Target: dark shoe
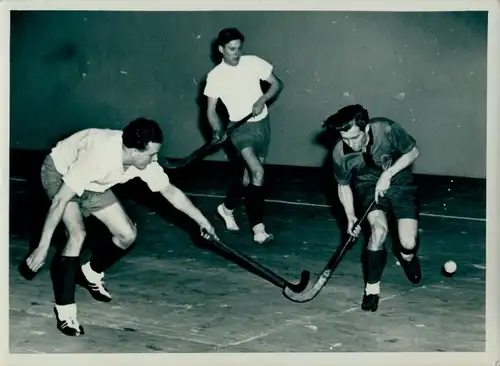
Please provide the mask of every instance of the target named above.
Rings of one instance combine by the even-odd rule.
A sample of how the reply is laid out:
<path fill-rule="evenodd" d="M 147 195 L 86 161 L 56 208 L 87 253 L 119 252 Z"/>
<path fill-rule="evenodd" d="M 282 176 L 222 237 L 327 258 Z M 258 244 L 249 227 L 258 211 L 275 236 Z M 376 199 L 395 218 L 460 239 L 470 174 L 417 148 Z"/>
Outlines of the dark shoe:
<path fill-rule="evenodd" d="M 56 316 L 57 322 L 57 328 L 64 334 L 68 336 L 79 336 L 84 334 L 84 330 L 82 326 L 78 322 L 76 318 L 76 314 L 67 318 L 62 320 L 59 318 L 59 314 L 55 306 L 54 308 L 54 312 Z"/>
<path fill-rule="evenodd" d="M 363 297 L 362 303 L 361 306 L 362 310 L 375 312 L 378 308 L 379 299 L 379 295 L 377 294 L 372 294 L 368 295 L 365 293 Z"/>
<path fill-rule="evenodd" d="M 418 284 L 421 280 L 422 275 L 421 272 L 421 268 L 419 260 L 416 254 L 415 253 L 410 261 L 405 260 L 400 254 L 399 257 L 399 261 L 409 281 L 414 284 Z"/>

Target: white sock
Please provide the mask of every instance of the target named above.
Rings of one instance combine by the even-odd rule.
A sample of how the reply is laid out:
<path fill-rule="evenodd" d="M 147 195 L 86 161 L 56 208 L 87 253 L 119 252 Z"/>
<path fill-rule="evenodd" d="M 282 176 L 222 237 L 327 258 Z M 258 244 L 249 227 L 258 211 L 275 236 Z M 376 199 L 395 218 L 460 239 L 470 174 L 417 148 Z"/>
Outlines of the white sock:
<path fill-rule="evenodd" d="M 76 302 L 72 304 L 62 305 L 55 305 L 58 315 L 61 320 L 65 320 L 71 317 L 75 317 L 77 312 Z"/>
<path fill-rule="evenodd" d="M 367 295 L 372 295 L 379 294 L 380 292 L 380 282 L 379 282 L 372 284 L 368 283 L 366 284 L 365 291 Z"/>
<path fill-rule="evenodd" d="M 90 261 L 86 263 L 82 266 L 82 271 L 93 278 L 101 275 L 101 274 L 96 272 L 92 269 L 90 265 Z"/>

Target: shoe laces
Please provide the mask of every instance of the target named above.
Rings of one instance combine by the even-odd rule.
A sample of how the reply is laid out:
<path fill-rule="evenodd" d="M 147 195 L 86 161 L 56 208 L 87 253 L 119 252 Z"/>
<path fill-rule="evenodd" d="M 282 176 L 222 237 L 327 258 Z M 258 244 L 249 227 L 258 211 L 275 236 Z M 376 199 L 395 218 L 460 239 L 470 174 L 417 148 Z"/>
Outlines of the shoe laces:
<path fill-rule="evenodd" d="M 104 277 L 104 273 L 96 273 L 92 276 L 91 280 L 93 284 L 99 287 L 104 287 L 104 282 L 105 284 Z"/>
<path fill-rule="evenodd" d="M 74 329 L 80 330 L 80 325 L 77 319 L 76 320 L 76 316 L 71 316 L 66 319 L 64 319 L 64 323 L 65 322 L 62 326 L 62 328 L 70 327 Z"/>
<path fill-rule="evenodd" d="M 72 327 L 76 329 L 80 329 L 80 325 L 77 319 L 72 317 L 68 320 L 68 322 L 70 325 Z"/>

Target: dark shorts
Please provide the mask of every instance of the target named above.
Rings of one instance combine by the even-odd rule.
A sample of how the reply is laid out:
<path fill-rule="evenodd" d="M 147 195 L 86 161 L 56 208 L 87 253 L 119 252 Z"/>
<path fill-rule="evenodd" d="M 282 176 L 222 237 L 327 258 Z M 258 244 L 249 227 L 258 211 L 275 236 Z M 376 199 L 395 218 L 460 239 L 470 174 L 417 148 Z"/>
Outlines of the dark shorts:
<path fill-rule="evenodd" d="M 269 115 L 262 120 L 255 122 L 248 122 L 239 127 L 232 133 L 230 138 L 232 143 L 239 152 L 248 147 L 252 147 L 257 156 L 263 158 L 267 157 L 271 133 L 270 128 Z M 230 125 L 234 123 L 230 121 Z"/>
<path fill-rule="evenodd" d="M 108 190 L 102 193 L 89 191 L 84 191 L 81 197 L 75 196 L 71 201 L 78 203 L 83 216 L 86 217 L 90 216 L 92 213 L 97 212 L 119 201 L 111 190 Z M 49 199 L 52 200 L 55 195 L 63 184 L 62 175 L 57 171 L 52 158 L 49 154 L 45 159 L 41 169 L 41 181 L 44 188 Z"/>
<path fill-rule="evenodd" d="M 377 210 L 381 210 L 387 213 L 392 212 L 396 219 L 419 219 L 419 209 L 417 197 L 417 187 L 413 184 L 409 184 L 407 185 L 399 185 L 391 186 L 384 197 L 380 198 L 378 203 L 377 203 L 372 207 L 371 211 Z M 375 194 L 375 184 L 371 185 L 365 185 L 356 187 L 356 194 L 361 209 L 360 215 L 368 208 Z"/>

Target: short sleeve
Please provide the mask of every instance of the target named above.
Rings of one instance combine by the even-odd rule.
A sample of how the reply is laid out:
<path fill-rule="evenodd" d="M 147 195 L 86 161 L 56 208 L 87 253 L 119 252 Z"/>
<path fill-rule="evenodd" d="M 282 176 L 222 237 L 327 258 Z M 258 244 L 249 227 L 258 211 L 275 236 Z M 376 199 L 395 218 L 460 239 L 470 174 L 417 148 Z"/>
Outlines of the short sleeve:
<path fill-rule="evenodd" d="M 344 156 L 341 152 L 340 142 L 333 151 L 332 153 L 333 169 L 335 178 L 340 185 L 346 185 L 350 184 L 351 177 L 351 173 L 346 167 L 346 162 Z"/>
<path fill-rule="evenodd" d="M 206 97 L 213 98 L 219 98 L 221 93 L 220 92 L 219 83 L 216 77 L 216 74 L 212 73 L 209 73 L 206 80 L 206 84 L 204 90 L 204 94 Z"/>
<path fill-rule="evenodd" d="M 388 138 L 391 143 L 397 151 L 398 151 L 402 154 L 406 154 L 415 147 L 416 143 L 415 139 L 401 126 L 397 123 L 394 122 L 389 125 L 390 127 L 388 133 Z"/>
<path fill-rule="evenodd" d="M 100 179 L 101 177 L 100 168 L 97 162 L 98 160 L 91 154 L 83 152 L 71 166 L 68 172 L 63 176 L 62 180 L 79 196 L 81 196 L 87 188 L 89 184 Z"/>
<path fill-rule="evenodd" d="M 253 55 L 252 60 L 252 66 L 255 71 L 257 76 L 262 80 L 266 80 L 271 74 L 273 70 L 273 65 L 263 59 Z"/>
<path fill-rule="evenodd" d="M 144 181 L 152 192 L 158 192 L 163 190 L 168 187 L 170 183 L 168 175 L 166 174 L 164 170 L 157 162 L 153 162 L 147 166 L 144 170 L 140 171 L 139 178 Z"/>

